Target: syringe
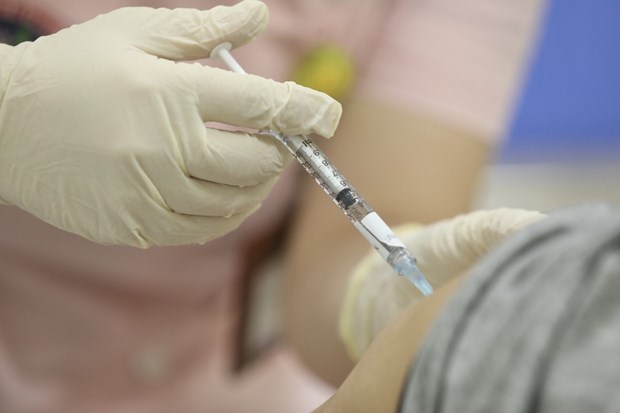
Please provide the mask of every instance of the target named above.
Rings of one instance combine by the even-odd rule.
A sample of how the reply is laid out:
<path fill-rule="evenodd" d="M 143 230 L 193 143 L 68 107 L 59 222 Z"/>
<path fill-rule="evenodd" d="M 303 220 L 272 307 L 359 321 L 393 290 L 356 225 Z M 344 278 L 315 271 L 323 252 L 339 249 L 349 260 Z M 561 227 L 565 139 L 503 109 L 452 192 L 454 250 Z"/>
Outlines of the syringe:
<path fill-rule="evenodd" d="M 340 208 L 364 237 L 398 274 L 406 277 L 425 295 L 430 295 L 434 290 L 417 267 L 415 259 L 401 240 L 397 238 L 389 227 L 371 207 L 360 196 L 309 137 L 301 135 L 293 135 L 289 136 L 273 130 L 261 130 L 260 133 L 270 135 L 283 143 L 328 195 Z M 231 47 L 230 43 L 225 42 L 214 48 L 211 53 L 211 58 L 220 57 L 233 72 L 246 74 L 244 70 L 230 53 Z"/>

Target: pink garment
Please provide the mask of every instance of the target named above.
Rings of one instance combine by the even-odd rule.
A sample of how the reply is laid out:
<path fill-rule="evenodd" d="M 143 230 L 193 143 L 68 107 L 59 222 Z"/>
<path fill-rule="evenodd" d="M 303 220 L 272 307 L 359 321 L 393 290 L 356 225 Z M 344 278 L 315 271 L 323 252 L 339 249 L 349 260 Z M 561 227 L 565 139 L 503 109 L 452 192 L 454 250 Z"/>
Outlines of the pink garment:
<path fill-rule="evenodd" d="M 243 248 L 251 240 L 279 222 L 291 198 L 294 176 L 288 173 L 259 212 L 234 233 L 203 246 L 140 249 L 100 246 L 56 229 L 13 207 L 0 207 L 0 413 L 89 413 L 108 412 L 147 413 L 170 412 L 180 413 L 307 412 L 329 396 L 331 389 L 313 379 L 286 350 L 277 350 L 239 378 L 229 371 L 231 336 L 236 310 L 232 302 Z M 499 2 L 490 0 L 459 3 L 447 0 L 369 0 L 362 2 L 350 0 L 270 0 L 271 24 L 266 33 L 234 54 L 249 72 L 285 81 L 298 61 L 314 47 L 325 42 L 341 44 L 357 61 L 360 74 L 356 93 L 377 97 L 389 104 L 424 112 L 498 137 L 510 107 L 541 1 Z M 9 9 L 13 3 L 34 8 L 46 25 L 57 28 L 81 21 L 117 7 L 129 5 L 213 7 L 215 2 L 203 0 L 156 1 L 2 0 Z M 507 76 L 493 75 L 507 69 Z M 475 53 L 474 59 L 464 53 Z"/>
<path fill-rule="evenodd" d="M 204 246 L 154 248 L 143 250 L 133 248 L 101 246 L 54 228 L 13 207 L 0 206 L 0 405 L 0 412 L 60 412 L 67 413 L 90 412 L 283 412 L 308 411 L 330 395 L 330 389 L 309 376 L 285 350 L 278 350 L 239 377 L 230 371 L 236 310 L 232 301 L 244 247 L 254 235 L 264 232 L 284 215 L 295 176 L 289 173 L 283 177 L 264 206 L 236 231 Z"/>

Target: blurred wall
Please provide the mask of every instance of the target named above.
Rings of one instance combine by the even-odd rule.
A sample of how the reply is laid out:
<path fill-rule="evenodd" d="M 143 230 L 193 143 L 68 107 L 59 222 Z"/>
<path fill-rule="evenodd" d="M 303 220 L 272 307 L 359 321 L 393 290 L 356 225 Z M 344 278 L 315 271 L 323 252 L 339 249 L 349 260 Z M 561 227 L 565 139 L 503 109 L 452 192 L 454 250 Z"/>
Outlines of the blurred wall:
<path fill-rule="evenodd" d="M 553 0 L 550 5 L 538 52 L 533 61 L 531 69 L 507 144 L 501 154 L 500 163 L 512 162 L 562 160 L 567 158 L 578 159 L 620 158 L 620 0 Z"/>
<path fill-rule="evenodd" d="M 552 0 L 541 35 L 539 47 L 534 56 L 506 143 L 488 172 L 481 190 L 479 207 L 519 206 L 546 210 L 571 203 L 593 201 L 606 201 L 620 204 L 620 0 Z"/>

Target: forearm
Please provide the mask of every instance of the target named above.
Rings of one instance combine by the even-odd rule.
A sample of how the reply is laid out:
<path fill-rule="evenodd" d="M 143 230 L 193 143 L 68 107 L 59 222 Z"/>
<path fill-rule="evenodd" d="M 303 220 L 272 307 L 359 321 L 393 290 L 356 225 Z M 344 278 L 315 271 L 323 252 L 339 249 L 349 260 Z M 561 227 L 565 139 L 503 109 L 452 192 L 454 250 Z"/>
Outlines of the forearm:
<path fill-rule="evenodd" d="M 414 117 L 407 113 L 363 101 L 354 101 L 347 107 L 339 128 L 339 135 L 330 142 L 320 142 L 334 163 L 390 226 L 412 221 L 430 222 L 469 210 L 478 179 L 488 153 L 488 146 L 477 136 L 432 120 Z M 341 382 L 351 367 L 337 333 L 338 317 L 348 277 L 354 267 L 369 249 L 368 244 L 342 214 L 310 180 L 306 180 L 301 205 L 291 235 L 286 267 L 285 314 L 286 335 L 307 364 L 321 376 L 336 384 Z"/>

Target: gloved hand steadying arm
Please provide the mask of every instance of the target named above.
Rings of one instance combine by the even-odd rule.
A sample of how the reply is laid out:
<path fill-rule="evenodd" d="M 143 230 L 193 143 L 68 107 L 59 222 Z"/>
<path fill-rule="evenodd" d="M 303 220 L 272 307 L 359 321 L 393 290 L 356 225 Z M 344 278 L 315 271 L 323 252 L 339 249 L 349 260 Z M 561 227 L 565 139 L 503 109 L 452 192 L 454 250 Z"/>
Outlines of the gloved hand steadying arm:
<path fill-rule="evenodd" d="M 300 86 L 178 61 L 208 57 L 212 48 L 225 40 L 237 47 L 249 41 L 268 24 L 267 7 L 260 1 L 248 0 L 231 7 L 217 7 L 210 10 L 178 9 L 123 8 L 31 42 L 12 47 L 0 45 L 0 201 L 18 206 L 53 225 L 101 243 L 143 246 L 201 243 L 233 230 L 260 205 L 290 157 L 273 139 L 206 128 L 203 122 L 214 121 L 247 128 L 269 128 L 289 133 L 315 133 L 328 137 L 333 134 L 341 113 L 340 105 L 329 96 Z"/>
<path fill-rule="evenodd" d="M 395 232 L 417 258 L 419 267 L 433 287 L 437 288 L 452 278 L 468 270 L 480 258 L 500 243 L 504 239 L 528 225 L 546 216 L 538 212 L 518 209 L 503 208 L 492 210 L 481 210 L 425 226 L 413 224 L 397 228 Z M 358 360 L 379 332 L 399 313 L 423 297 L 419 290 L 405 278 L 395 274 L 382 258 L 372 251 L 357 267 L 351 276 L 340 318 L 340 334 L 350 355 L 354 360 Z"/>

